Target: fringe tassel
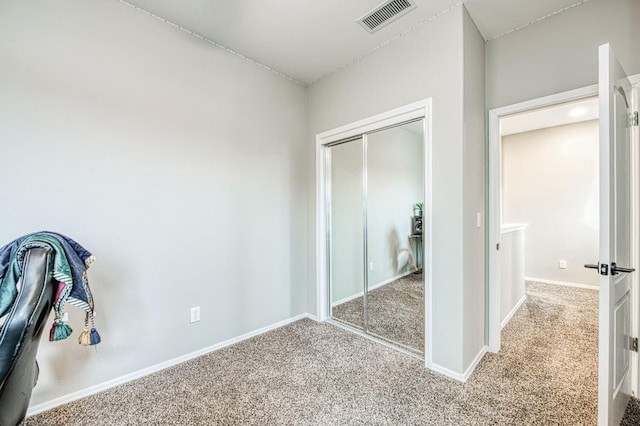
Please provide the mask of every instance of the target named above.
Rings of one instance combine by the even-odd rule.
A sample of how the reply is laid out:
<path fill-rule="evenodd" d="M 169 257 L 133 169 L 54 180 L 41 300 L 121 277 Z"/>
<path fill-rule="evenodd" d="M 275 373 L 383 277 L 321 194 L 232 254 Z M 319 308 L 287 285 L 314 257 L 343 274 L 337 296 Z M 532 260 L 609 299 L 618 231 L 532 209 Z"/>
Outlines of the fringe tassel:
<path fill-rule="evenodd" d="M 95 328 L 93 316 L 94 315 L 90 315 L 87 311 L 85 318 L 85 327 L 78 340 L 79 344 L 86 346 L 95 345 L 101 342 L 101 338 L 99 334 Z M 89 319 L 91 318 L 92 327 L 90 331 L 88 327 Z"/>
<path fill-rule="evenodd" d="M 88 329 L 86 328 L 85 328 L 79 337 L 78 342 L 82 345 L 87 346 L 91 344 L 90 341 L 90 333 Z"/>
<path fill-rule="evenodd" d="M 99 334 L 95 328 L 91 328 L 90 332 L 86 327 L 81 334 L 78 340 L 79 344 L 86 346 L 95 345 L 101 342 L 101 338 Z"/>
<path fill-rule="evenodd" d="M 56 341 L 63 340 L 69 337 L 72 333 L 72 329 L 61 320 L 56 320 L 53 324 L 50 330 L 50 334 L 49 341 Z"/>
<path fill-rule="evenodd" d="M 90 343 L 91 345 L 95 345 L 101 342 L 101 338 L 99 334 L 95 328 L 92 328 L 90 332 Z"/>

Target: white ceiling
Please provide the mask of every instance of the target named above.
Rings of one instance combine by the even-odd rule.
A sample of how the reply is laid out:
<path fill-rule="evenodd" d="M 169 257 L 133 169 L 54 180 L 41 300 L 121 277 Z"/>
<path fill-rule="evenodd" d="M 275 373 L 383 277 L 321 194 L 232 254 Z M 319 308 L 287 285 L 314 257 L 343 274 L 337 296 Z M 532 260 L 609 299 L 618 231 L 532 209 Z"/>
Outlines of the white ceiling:
<path fill-rule="evenodd" d="M 594 97 L 574 102 L 565 103 L 509 116 L 500 120 L 500 133 L 503 136 L 573 123 L 598 119 L 599 115 L 599 107 L 598 98 Z"/>
<path fill-rule="evenodd" d="M 366 54 L 379 45 L 460 3 L 460 0 L 415 0 L 417 8 L 373 34 L 369 34 L 355 21 L 363 15 L 380 4 L 381 0 L 190 0 L 121 0 L 172 22 L 279 72 L 304 84 L 309 84 Z M 465 4 L 485 39 L 491 39 L 498 35 L 570 6 L 578 0 L 465 0 Z"/>

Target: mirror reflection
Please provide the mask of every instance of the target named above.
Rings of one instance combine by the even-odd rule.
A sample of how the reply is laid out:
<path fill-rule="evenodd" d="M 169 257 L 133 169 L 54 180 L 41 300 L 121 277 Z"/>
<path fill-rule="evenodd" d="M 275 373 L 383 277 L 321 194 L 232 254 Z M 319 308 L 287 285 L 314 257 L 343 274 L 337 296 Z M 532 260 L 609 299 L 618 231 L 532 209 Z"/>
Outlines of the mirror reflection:
<path fill-rule="evenodd" d="M 331 317 L 354 326 L 364 329 L 364 302 L 363 298 L 364 262 L 363 179 L 363 140 L 358 139 L 330 147 L 330 180 L 329 184 L 330 214 L 329 220 L 330 256 Z"/>
<path fill-rule="evenodd" d="M 422 269 L 422 207 L 424 202 L 423 143 L 423 120 L 367 134 L 367 252 L 369 264 L 367 294 L 367 330 L 371 333 L 412 349 L 422 352 L 424 348 L 424 298 Z"/>
<path fill-rule="evenodd" d="M 424 211 L 424 120 L 418 120 L 364 135 L 360 138 L 330 147 L 327 186 L 329 198 L 329 231 L 331 294 L 331 317 L 360 329 L 367 333 L 417 353 L 424 353 L 424 310 L 423 245 L 422 224 Z"/>

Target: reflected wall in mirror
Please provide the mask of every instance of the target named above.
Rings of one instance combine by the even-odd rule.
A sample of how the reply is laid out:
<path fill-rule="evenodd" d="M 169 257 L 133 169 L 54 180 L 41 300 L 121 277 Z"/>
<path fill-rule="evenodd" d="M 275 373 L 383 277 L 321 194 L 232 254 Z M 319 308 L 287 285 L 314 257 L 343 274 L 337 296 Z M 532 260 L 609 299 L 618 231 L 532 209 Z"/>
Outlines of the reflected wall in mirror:
<path fill-rule="evenodd" d="M 328 174 L 329 178 L 328 199 L 330 204 L 329 213 L 329 253 L 331 317 L 362 329 L 365 328 L 363 291 L 364 287 L 364 259 L 363 178 L 363 139 L 358 139 L 329 147 Z"/>
<path fill-rule="evenodd" d="M 422 208 L 413 208 L 424 204 L 423 121 L 420 120 L 368 134 L 366 142 L 367 206 L 367 256 L 369 267 L 367 278 L 367 332 L 422 353 L 424 349 L 424 289 L 421 265 L 422 233 L 414 225 L 422 219 Z"/>

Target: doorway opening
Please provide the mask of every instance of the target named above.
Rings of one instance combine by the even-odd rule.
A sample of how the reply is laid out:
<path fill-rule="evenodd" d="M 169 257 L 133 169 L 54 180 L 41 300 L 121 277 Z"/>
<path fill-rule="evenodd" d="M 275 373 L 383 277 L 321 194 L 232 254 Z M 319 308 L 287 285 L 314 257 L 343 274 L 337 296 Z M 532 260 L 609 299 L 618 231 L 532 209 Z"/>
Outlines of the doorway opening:
<path fill-rule="evenodd" d="M 510 115 L 500 119 L 501 152 L 500 213 L 501 254 L 500 277 L 500 324 L 502 329 L 526 299 L 526 293 L 530 291 L 537 294 L 549 284 L 598 290 L 598 276 L 593 270 L 584 268 L 584 264 L 594 262 L 598 257 L 599 222 L 598 115 L 598 97 L 593 97 Z M 597 294 L 590 301 L 595 303 L 593 310 L 597 312 Z M 597 316 L 591 319 L 597 331 Z M 576 299 L 583 292 L 574 291 Z"/>
<path fill-rule="evenodd" d="M 488 267 L 488 295 L 487 299 L 489 352 L 498 352 L 501 344 L 501 330 L 525 300 L 525 278 L 548 284 L 572 284 L 576 286 L 596 286 L 597 274 L 584 270 L 583 265 L 597 259 L 598 217 L 598 151 L 597 118 L 598 86 L 594 85 L 584 88 L 489 111 L 489 140 Z M 580 254 L 573 253 L 568 238 L 579 233 Z M 580 178 L 571 175 L 576 170 L 580 171 Z M 573 221 L 570 226 L 562 221 Z"/>
<path fill-rule="evenodd" d="M 530 365 L 543 364 L 558 375 L 565 374 L 582 393 L 581 399 L 597 401 L 599 306 L 598 275 L 593 270 L 584 268 L 584 264 L 596 262 L 599 257 L 599 124 L 598 97 L 590 95 L 508 113 L 498 117 L 493 166 L 497 165 L 497 181 L 491 181 L 496 203 L 490 205 L 491 231 L 497 231 L 496 245 L 489 249 L 497 253 L 492 285 L 497 284 L 498 304 L 492 299 L 489 314 L 498 314 L 497 326 L 490 323 L 490 343 L 497 344 L 489 349 L 509 356 L 515 344 L 528 347 L 526 364 Z"/>

